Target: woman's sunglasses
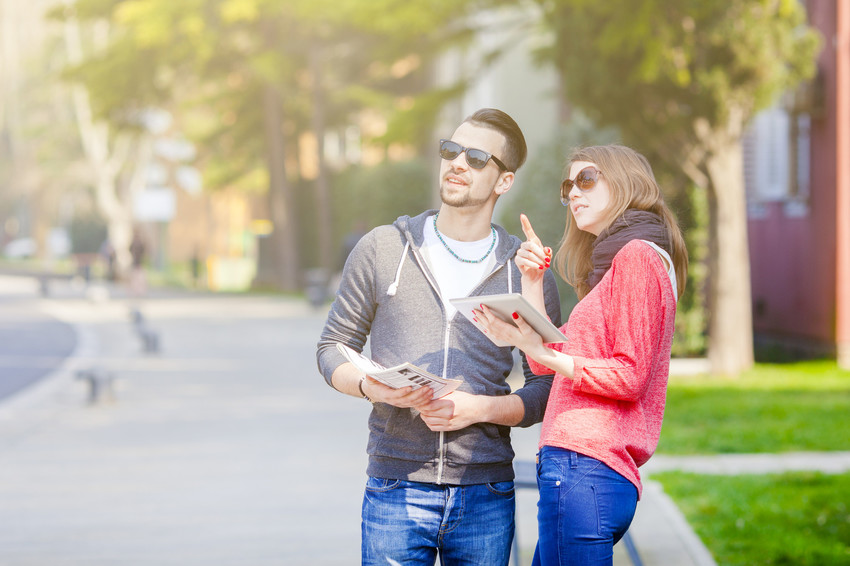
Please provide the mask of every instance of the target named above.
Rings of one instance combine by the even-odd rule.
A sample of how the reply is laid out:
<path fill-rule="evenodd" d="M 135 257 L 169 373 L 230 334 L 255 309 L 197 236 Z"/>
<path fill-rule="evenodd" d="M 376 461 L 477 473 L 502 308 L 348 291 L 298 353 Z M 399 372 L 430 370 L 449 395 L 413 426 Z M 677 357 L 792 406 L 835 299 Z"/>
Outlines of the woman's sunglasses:
<path fill-rule="evenodd" d="M 465 151 L 466 161 L 471 168 L 478 169 L 483 169 L 491 158 L 497 166 L 502 170 L 507 171 L 508 169 L 503 162 L 491 154 L 482 150 L 473 148 L 467 148 L 450 140 L 440 139 L 440 155 L 443 159 L 452 160 Z"/>
<path fill-rule="evenodd" d="M 560 194 L 561 201 L 564 206 L 569 206 L 569 194 L 574 185 L 584 192 L 591 190 L 596 186 L 599 175 L 603 173 L 592 166 L 588 166 L 577 173 L 575 180 L 567 179 L 562 182 Z"/>

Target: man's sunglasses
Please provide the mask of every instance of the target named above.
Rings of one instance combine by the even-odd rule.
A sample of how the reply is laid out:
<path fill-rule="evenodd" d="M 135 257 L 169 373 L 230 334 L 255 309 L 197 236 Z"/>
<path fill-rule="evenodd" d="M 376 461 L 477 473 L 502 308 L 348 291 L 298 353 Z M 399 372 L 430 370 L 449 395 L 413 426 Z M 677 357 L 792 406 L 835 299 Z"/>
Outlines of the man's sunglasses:
<path fill-rule="evenodd" d="M 591 190 L 596 186 L 599 175 L 603 173 L 591 165 L 578 172 L 574 181 L 568 178 L 562 182 L 560 195 L 563 206 L 569 206 L 569 194 L 573 186 L 577 186 L 583 192 Z"/>
<path fill-rule="evenodd" d="M 483 169 L 491 158 L 497 166 L 502 170 L 507 171 L 507 167 L 501 160 L 489 153 L 479 149 L 471 148 L 467 148 L 451 140 L 441 139 L 439 153 L 442 158 L 448 160 L 452 160 L 462 153 L 466 153 L 466 160 L 469 166 L 475 169 Z"/>

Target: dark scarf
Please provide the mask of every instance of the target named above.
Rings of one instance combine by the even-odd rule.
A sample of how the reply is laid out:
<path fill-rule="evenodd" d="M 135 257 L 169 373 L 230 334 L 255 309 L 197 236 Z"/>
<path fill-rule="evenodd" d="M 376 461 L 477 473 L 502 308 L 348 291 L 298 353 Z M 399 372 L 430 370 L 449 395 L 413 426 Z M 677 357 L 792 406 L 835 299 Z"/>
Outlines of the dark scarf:
<path fill-rule="evenodd" d="M 591 290 L 600 281 L 611 266 L 614 256 L 630 241 L 636 239 L 646 240 L 654 243 L 666 251 L 672 258 L 672 246 L 667 229 L 661 217 L 651 212 L 632 209 L 628 209 L 607 228 L 599 234 L 593 245 L 591 258 L 593 267 L 586 280 Z"/>

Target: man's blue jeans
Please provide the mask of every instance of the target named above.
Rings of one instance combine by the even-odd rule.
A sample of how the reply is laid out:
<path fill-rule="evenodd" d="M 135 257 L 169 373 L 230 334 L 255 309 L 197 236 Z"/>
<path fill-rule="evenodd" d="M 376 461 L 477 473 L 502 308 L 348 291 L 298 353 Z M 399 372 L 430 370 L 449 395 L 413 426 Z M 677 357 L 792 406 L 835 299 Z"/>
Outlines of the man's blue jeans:
<path fill-rule="evenodd" d="M 499 566 L 508 564 L 514 531 L 515 509 L 514 481 L 464 486 L 452 486 L 373 478 L 367 480 L 362 510 L 362 565 L 413 565 L 434 566 L 438 552 L 443 566 Z"/>
<path fill-rule="evenodd" d="M 544 446 L 538 455 L 537 476 L 540 497 L 538 507 L 538 542 L 532 566 L 577 565 L 610 566 L 613 562 L 613 546 L 626 532 L 634 516 L 637 502 L 637 489 L 631 482 L 599 460 L 565 449 Z"/>

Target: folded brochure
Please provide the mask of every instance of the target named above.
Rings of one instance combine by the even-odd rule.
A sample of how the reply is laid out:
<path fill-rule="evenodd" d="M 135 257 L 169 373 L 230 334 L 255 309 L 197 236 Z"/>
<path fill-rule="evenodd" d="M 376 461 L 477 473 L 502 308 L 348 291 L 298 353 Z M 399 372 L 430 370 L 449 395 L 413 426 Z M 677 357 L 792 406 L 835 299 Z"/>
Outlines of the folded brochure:
<path fill-rule="evenodd" d="M 428 386 L 434 391 L 433 395 L 434 399 L 442 397 L 455 390 L 463 381 L 458 379 L 445 379 L 431 373 L 408 362 L 388 368 L 381 365 L 360 353 L 341 343 L 337 343 L 338 350 L 352 363 L 359 369 L 369 376 L 389 387 L 396 389 L 410 386 L 416 389 L 423 386 Z"/>

